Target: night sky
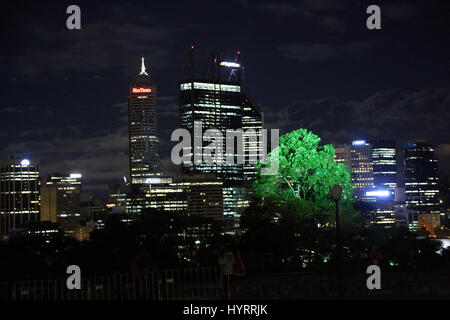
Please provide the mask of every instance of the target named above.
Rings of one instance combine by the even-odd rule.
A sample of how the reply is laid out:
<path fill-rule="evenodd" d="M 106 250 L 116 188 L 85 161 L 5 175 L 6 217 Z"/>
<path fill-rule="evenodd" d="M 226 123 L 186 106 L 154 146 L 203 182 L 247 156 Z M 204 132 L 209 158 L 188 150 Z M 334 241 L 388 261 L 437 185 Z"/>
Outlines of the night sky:
<path fill-rule="evenodd" d="M 157 85 L 161 166 L 170 172 L 175 171 L 170 162 L 170 134 L 178 125 L 178 86 L 186 53 L 191 44 L 203 50 L 218 50 L 231 59 L 240 49 L 245 72 L 245 89 L 263 109 L 266 128 L 279 128 L 284 132 L 303 127 L 311 130 L 322 138 L 324 143 L 347 143 L 356 138 L 396 139 L 399 145 L 422 137 L 435 144 L 441 168 L 450 169 L 450 41 L 450 4 L 446 1 L 350 1 L 306 0 L 294 2 L 256 1 L 147 1 L 126 2 L 104 1 L 65 1 L 43 2 L 39 1 L 2 4 L 0 66 L 0 156 L 19 155 L 39 163 L 42 174 L 80 172 L 84 175 L 85 190 L 100 196 L 105 195 L 108 184 L 121 182 L 128 171 L 127 98 L 129 87 L 140 71 L 140 56 L 146 57 L 147 71 Z M 377 3 L 381 8 L 381 30 L 367 30 L 366 25 L 366 7 Z M 66 25 L 66 7 L 76 3 L 81 9 L 81 30 L 67 30 Z"/>

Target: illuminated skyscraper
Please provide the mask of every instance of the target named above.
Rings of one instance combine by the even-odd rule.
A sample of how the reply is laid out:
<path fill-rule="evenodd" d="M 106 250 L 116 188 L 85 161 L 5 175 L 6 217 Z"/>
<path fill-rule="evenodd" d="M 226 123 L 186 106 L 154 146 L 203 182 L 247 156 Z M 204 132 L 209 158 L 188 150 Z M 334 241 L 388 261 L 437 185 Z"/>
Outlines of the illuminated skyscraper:
<path fill-rule="evenodd" d="M 13 158 L 6 161 L 2 161 L 0 167 L 0 234 L 6 234 L 12 229 L 23 227 L 26 223 L 40 220 L 40 209 L 39 192 L 40 188 L 39 173 L 39 169 L 37 165 L 31 163 L 26 159 L 19 161 Z"/>
<path fill-rule="evenodd" d="M 242 128 L 244 132 L 243 136 L 244 140 L 243 144 L 245 160 L 243 169 L 244 181 L 248 181 L 251 183 L 256 177 L 256 173 L 255 164 L 250 161 L 250 156 L 256 156 L 259 160 L 263 154 L 262 136 L 263 124 L 263 113 L 257 104 L 253 102 L 248 96 L 243 96 Z"/>
<path fill-rule="evenodd" d="M 54 174 L 49 176 L 43 180 L 41 190 L 41 220 L 44 221 L 58 222 L 64 230 L 73 230 L 74 228 L 79 226 L 80 214 L 81 175 L 82 174 L 73 173 L 69 175 Z"/>
<path fill-rule="evenodd" d="M 374 187 L 373 166 L 372 155 L 372 146 L 364 140 L 357 140 L 352 142 L 351 151 L 351 177 L 352 183 L 354 187 L 354 194 L 357 199 L 364 197 L 366 192 L 372 190 Z"/>
<path fill-rule="evenodd" d="M 183 164 L 182 169 L 183 174 L 215 174 L 223 181 L 223 213 L 225 217 L 235 218 L 238 220 L 241 210 L 247 206 L 246 193 L 243 181 L 254 176 L 254 171 L 246 160 L 245 154 L 250 152 L 253 147 L 257 153 L 261 148 L 261 144 L 251 145 L 249 142 L 252 135 L 259 136 L 262 132 L 244 133 L 243 129 L 262 129 L 262 116 L 259 109 L 247 96 L 243 91 L 242 84 L 242 68 L 239 61 L 239 51 L 234 61 L 223 61 L 218 53 L 212 53 L 208 56 L 202 56 L 192 49 L 190 53 L 187 77 L 180 82 L 180 109 L 181 127 L 188 130 L 193 140 L 187 151 L 192 160 Z M 210 154 L 217 156 L 215 163 L 205 163 L 204 158 Z M 216 141 L 223 146 L 221 150 L 214 149 L 210 146 Z M 205 133 L 210 129 L 217 129 L 220 134 L 221 138 L 211 132 Z M 234 147 L 232 151 L 226 150 L 226 145 L 228 141 Z M 235 136 L 226 135 L 229 130 L 236 132 Z M 195 138 L 200 139 L 200 144 L 195 144 Z M 230 163 L 230 157 L 235 160 Z"/>
<path fill-rule="evenodd" d="M 370 143 L 363 140 L 357 140 L 352 142 L 351 151 L 351 176 L 354 187 L 354 197 L 358 200 L 357 207 L 363 213 L 367 225 L 376 224 L 388 228 L 392 227 L 395 223 L 395 212 L 394 193 L 396 180 L 395 143 L 394 144 L 394 150 L 392 155 L 392 143 L 387 141 L 381 141 Z"/>
<path fill-rule="evenodd" d="M 404 150 L 405 154 L 405 182 L 406 206 L 410 215 L 410 229 L 415 230 L 419 228 L 425 227 L 429 232 L 433 233 L 435 228 L 440 226 L 440 213 L 439 190 L 438 182 L 439 178 L 438 169 L 438 162 L 434 155 L 434 147 L 424 141 L 418 141 L 415 143 L 406 145 Z"/>
<path fill-rule="evenodd" d="M 157 145 L 159 141 L 157 137 L 156 118 L 155 86 L 151 78 L 147 73 L 143 57 L 142 59 L 141 70 L 136 81 L 130 88 L 130 94 L 128 98 L 129 126 L 129 156 L 130 176 L 132 184 L 139 184 L 148 183 L 148 180 L 158 174 L 157 170 L 159 157 L 157 151 Z"/>
<path fill-rule="evenodd" d="M 139 187 L 139 190 L 133 192 L 127 195 L 126 202 L 126 213 L 131 214 L 138 215 L 147 210 L 152 209 L 163 210 L 169 212 L 185 213 L 187 208 L 186 194 L 185 189 L 173 183 L 161 183 L 159 184 L 153 184 Z"/>
<path fill-rule="evenodd" d="M 223 185 L 222 180 L 213 174 L 193 174 L 189 175 L 184 175 L 180 177 L 180 180 L 175 185 L 185 188 L 187 196 L 187 204 L 188 202 L 187 212 L 192 215 L 197 215 L 210 218 L 219 219 L 223 219 Z"/>
<path fill-rule="evenodd" d="M 388 228 L 393 226 L 396 222 L 395 215 L 396 210 L 395 205 L 395 193 L 397 185 L 397 171 L 396 148 L 395 141 L 389 140 L 375 140 L 369 142 L 372 148 L 373 178 L 375 191 L 371 194 L 377 194 L 377 196 L 369 197 L 365 201 L 371 201 L 374 207 L 367 215 L 369 219 L 370 223 L 378 224 Z"/>
<path fill-rule="evenodd" d="M 368 142 L 372 147 L 372 154 L 373 170 L 374 184 L 375 188 L 384 189 L 391 189 L 393 192 L 397 186 L 397 173 L 396 150 L 396 146 L 395 141 L 387 140 L 376 140 Z"/>

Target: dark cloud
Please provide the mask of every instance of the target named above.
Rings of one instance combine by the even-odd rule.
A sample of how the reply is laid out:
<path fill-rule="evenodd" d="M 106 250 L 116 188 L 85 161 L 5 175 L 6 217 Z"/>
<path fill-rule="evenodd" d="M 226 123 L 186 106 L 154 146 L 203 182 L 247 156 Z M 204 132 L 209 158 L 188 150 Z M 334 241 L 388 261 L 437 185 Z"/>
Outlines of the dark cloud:
<path fill-rule="evenodd" d="M 286 45 L 278 47 L 282 56 L 302 63 L 309 62 L 316 62 L 334 60 L 357 59 L 366 58 L 371 55 L 369 49 L 373 46 L 367 42 L 355 42 L 357 43 L 339 44 L 336 45 L 327 43 L 300 44 Z"/>
<path fill-rule="evenodd" d="M 394 20 L 398 20 L 403 21 L 415 18 L 415 17 L 419 16 L 420 12 L 422 8 L 421 4 L 417 3 L 399 2 L 395 3 L 391 3 L 384 5 L 380 8 L 383 16 L 389 19 Z"/>
<path fill-rule="evenodd" d="M 171 32 L 165 27 L 158 25 L 123 24 L 104 22 L 97 22 L 92 24 L 84 24 L 81 30 L 74 32 L 68 30 L 52 31 L 48 30 L 43 26 L 30 26 L 21 33 L 22 38 L 32 38 L 31 42 L 36 42 L 48 49 L 36 51 L 25 52 L 15 58 L 11 63 L 16 72 L 16 76 L 40 76 L 44 74 L 58 77 L 87 75 L 101 81 L 104 75 L 129 76 L 136 74 L 136 62 L 140 56 L 145 55 L 147 59 L 147 69 L 151 71 L 163 68 L 167 65 L 168 61 L 170 44 L 173 39 Z M 130 65 L 130 57 L 134 57 L 134 63 Z"/>
<path fill-rule="evenodd" d="M 317 17 L 318 14 L 326 12 L 334 12 L 342 10 L 345 6 L 341 2 L 328 0 L 303 0 L 305 1 L 287 2 L 269 2 L 263 3 L 259 5 L 259 9 L 263 11 L 269 12 L 281 17 L 294 15 L 298 15 L 302 16 L 306 18 L 312 18 Z"/>
<path fill-rule="evenodd" d="M 258 9 L 271 14 L 280 19 L 296 19 L 297 16 L 307 20 L 310 26 L 315 26 L 319 30 L 327 32 L 331 32 L 334 34 L 342 34 L 345 29 L 345 20 L 337 16 L 336 13 L 342 12 L 344 7 L 340 2 L 334 1 L 325 1 L 327 0 L 314 1 L 304 0 L 306 1 L 290 2 L 269 2 L 258 5 Z"/>
<path fill-rule="evenodd" d="M 88 188 L 94 189 L 101 185 L 106 185 L 114 181 L 120 182 L 123 176 L 127 175 L 128 165 L 128 131 L 127 126 L 122 126 L 111 132 L 106 133 L 102 131 L 92 133 L 90 136 L 85 136 L 77 127 L 63 128 L 49 128 L 22 132 L 21 141 L 7 144 L 3 150 L 3 154 L 30 158 L 31 161 L 39 163 L 41 175 L 45 175 L 56 172 L 61 173 L 79 172 L 83 174 L 85 183 Z"/>
<path fill-rule="evenodd" d="M 365 98 L 359 99 L 327 98 L 297 101 L 285 107 L 274 113 L 265 113 L 266 126 L 273 128 L 282 128 L 284 132 L 300 128 L 306 128 L 313 131 L 329 143 L 347 143 L 356 138 L 377 139 L 396 139 L 400 144 L 422 138 L 439 145 L 440 153 L 446 157 L 446 162 L 450 161 L 450 154 L 448 146 L 450 135 L 448 128 L 450 121 L 450 88 L 433 88 L 414 91 L 394 90 L 381 90 Z"/>

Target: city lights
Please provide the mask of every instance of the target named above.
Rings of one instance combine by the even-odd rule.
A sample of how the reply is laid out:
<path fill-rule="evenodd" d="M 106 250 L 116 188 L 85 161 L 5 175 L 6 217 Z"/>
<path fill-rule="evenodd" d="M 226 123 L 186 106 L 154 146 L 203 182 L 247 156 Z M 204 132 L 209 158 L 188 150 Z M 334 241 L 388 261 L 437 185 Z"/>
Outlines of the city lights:
<path fill-rule="evenodd" d="M 152 89 L 150 88 L 132 88 L 132 93 L 151 93 L 152 91 Z"/>
<path fill-rule="evenodd" d="M 239 68 L 240 66 L 240 64 L 233 62 L 228 62 L 224 61 L 219 64 L 222 66 L 228 67 Z"/>
<path fill-rule="evenodd" d="M 357 146 L 362 145 L 366 145 L 366 141 L 364 140 L 356 140 L 352 142 L 352 145 Z"/>
<path fill-rule="evenodd" d="M 387 190 L 378 190 L 374 191 L 368 191 L 366 192 L 366 196 L 382 197 L 386 197 L 392 194 L 391 193 L 391 192 Z"/>
<path fill-rule="evenodd" d="M 28 308 L 34 316 L 54 314 L 61 317 L 79 310 L 80 317 L 105 317 L 103 307 L 97 316 L 82 308 L 68 308 L 62 313 L 42 302 L 43 309 L 16 307 L 20 301 L 108 301 L 132 317 L 136 308 L 121 307 L 117 301 L 146 301 L 143 314 L 149 318 L 216 317 L 252 318 L 260 314 L 276 320 L 291 300 L 293 316 L 315 315 L 337 317 L 337 306 L 343 307 L 344 316 L 361 316 L 346 300 L 449 299 L 450 241 L 450 90 L 448 83 L 449 27 L 446 7 L 437 8 L 437 1 L 392 1 L 376 5 L 309 1 L 249 3 L 245 1 L 213 2 L 134 2 L 130 6 L 111 0 L 106 7 L 84 4 L 54 7 L 43 2 L 29 7 L 10 1 L 5 8 L 2 77 L 0 184 L 0 302 L 11 302 L 13 315 Z M 389 316 L 389 309 L 376 310 L 370 305 L 364 309 L 381 317 Z M 427 308 L 429 317 L 445 306 Z M 400 310 L 404 318 L 406 311 L 416 312 L 417 306 Z M 310 300 L 324 300 L 322 309 Z M 336 308 L 328 302 L 337 299 Z"/>

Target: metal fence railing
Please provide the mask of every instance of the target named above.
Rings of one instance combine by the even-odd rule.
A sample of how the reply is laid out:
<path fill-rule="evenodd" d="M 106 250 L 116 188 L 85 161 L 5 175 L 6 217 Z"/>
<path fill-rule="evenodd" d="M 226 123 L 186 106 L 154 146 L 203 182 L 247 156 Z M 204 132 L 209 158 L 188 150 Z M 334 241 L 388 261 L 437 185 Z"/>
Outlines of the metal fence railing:
<path fill-rule="evenodd" d="M 81 289 L 68 289 L 66 283 L 67 279 L 25 281 L 10 283 L 0 283 L 0 301 L 19 300 L 172 300 L 195 299 L 216 299 L 222 296 L 223 286 L 219 267 L 204 267 L 193 269 L 179 269 L 140 273 L 136 274 L 121 274 L 92 277 L 81 279 Z"/>

